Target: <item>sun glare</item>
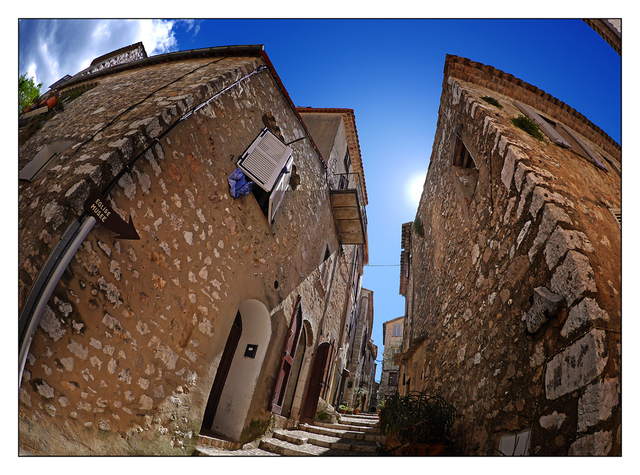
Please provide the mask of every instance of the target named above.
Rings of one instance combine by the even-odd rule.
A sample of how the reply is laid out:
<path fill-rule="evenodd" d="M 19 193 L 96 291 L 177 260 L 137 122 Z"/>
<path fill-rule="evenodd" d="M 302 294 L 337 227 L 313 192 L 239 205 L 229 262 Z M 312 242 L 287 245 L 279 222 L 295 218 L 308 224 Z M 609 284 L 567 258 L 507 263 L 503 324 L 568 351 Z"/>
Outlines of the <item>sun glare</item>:
<path fill-rule="evenodd" d="M 426 176 L 426 173 L 417 173 L 412 176 L 409 182 L 407 193 L 408 200 L 413 207 L 417 208 L 421 197 Z"/>

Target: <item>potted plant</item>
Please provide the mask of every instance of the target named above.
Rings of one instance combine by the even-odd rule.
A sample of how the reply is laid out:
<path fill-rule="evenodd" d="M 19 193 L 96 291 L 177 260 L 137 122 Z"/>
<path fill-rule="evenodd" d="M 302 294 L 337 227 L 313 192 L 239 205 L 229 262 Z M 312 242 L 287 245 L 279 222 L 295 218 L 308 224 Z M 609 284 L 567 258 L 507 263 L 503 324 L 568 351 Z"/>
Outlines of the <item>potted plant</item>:
<path fill-rule="evenodd" d="M 360 388 L 356 388 L 354 391 L 355 398 L 354 401 L 354 410 L 353 412 L 355 415 L 359 414 L 361 404 L 362 400 L 362 391 L 364 391 Z"/>
<path fill-rule="evenodd" d="M 389 397 L 380 411 L 380 420 L 379 425 L 380 433 L 386 437 L 385 445 L 382 451 L 386 454 L 401 455 L 443 455 L 451 452 L 455 446 L 451 434 L 451 428 L 457 416 L 455 408 L 439 396 L 415 391 L 401 397 L 396 393 Z"/>
<path fill-rule="evenodd" d="M 338 412 L 341 414 L 345 414 L 348 407 L 346 405 L 342 404 L 338 407 Z"/>

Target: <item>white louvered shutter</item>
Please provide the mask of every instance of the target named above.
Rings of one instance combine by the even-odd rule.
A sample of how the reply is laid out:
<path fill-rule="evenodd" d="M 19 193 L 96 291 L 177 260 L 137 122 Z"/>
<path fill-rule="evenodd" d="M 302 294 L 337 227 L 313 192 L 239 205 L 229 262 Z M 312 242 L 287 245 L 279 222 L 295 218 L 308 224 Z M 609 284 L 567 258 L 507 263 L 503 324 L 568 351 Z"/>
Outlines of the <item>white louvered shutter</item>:
<path fill-rule="evenodd" d="M 292 149 L 279 140 L 272 132 L 265 128 L 239 159 L 238 165 L 249 178 L 267 192 L 271 191 L 283 168 L 292 154 Z"/>
<path fill-rule="evenodd" d="M 289 182 L 292 170 L 293 160 L 292 156 L 285 165 L 287 171 L 283 173 L 273 188 L 269 200 L 268 214 L 269 224 L 273 223 L 275 215 L 280 205 L 289 186 Z"/>

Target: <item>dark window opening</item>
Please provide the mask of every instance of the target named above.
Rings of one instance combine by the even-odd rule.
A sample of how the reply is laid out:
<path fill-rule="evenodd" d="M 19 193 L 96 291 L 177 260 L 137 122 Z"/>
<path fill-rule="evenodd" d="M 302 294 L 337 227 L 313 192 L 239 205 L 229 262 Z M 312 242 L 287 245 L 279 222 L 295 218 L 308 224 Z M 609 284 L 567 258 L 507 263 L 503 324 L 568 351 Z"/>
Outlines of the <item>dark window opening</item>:
<path fill-rule="evenodd" d="M 350 172 L 351 165 L 351 161 L 349 153 L 349 152 L 348 148 L 345 154 L 344 161 L 345 174 Z"/>
<path fill-rule="evenodd" d="M 389 386 L 398 386 L 398 373 L 396 372 L 390 372 L 389 375 L 389 380 L 388 382 Z"/>
<path fill-rule="evenodd" d="M 453 158 L 452 167 L 458 185 L 457 187 L 468 207 L 471 202 L 474 194 L 478 179 L 479 172 L 476 166 L 475 161 L 459 136 L 456 134 L 456 139 Z"/>
<path fill-rule="evenodd" d="M 473 159 L 471 155 L 460 138 L 456 136 L 456 142 L 455 146 L 454 155 L 453 165 L 458 167 L 465 168 L 476 168 Z"/>

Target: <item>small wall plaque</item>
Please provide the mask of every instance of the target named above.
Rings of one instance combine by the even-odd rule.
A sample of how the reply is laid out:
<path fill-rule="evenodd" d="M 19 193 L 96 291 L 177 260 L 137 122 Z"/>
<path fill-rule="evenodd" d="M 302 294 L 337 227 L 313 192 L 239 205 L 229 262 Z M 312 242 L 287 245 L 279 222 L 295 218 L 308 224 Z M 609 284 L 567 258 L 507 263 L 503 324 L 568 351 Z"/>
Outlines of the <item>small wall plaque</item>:
<path fill-rule="evenodd" d="M 248 344 L 245 351 L 244 356 L 247 357 L 251 358 L 255 358 L 257 351 L 258 345 Z"/>

